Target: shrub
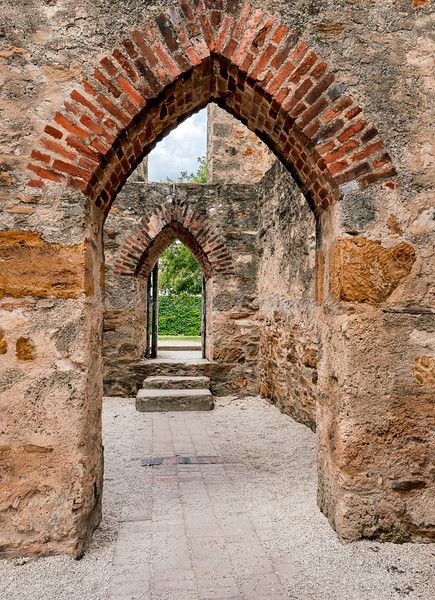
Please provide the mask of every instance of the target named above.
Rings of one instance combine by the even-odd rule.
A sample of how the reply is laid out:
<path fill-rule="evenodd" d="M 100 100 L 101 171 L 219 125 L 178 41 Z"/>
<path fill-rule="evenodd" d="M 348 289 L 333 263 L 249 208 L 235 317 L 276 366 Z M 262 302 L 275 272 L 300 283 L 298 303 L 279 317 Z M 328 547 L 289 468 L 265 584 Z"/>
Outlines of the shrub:
<path fill-rule="evenodd" d="M 182 294 L 162 295 L 159 296 L 159 314 L 158 318 L 159 330 L 159 335 L 174 335 L 197 336 L 201 335 L 202 305 L 202 296 L 183 293 Z"/>

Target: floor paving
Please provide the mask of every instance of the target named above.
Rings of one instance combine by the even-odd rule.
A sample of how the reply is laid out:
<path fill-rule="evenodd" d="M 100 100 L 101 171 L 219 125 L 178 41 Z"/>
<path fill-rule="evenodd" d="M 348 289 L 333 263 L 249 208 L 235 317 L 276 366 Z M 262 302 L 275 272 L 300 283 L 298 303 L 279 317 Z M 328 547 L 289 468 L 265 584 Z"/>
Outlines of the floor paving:
<path fill-rule="evenodd" d="M 103 519 L 84 558 L 78 561 L 60 555 L 33 561 L 0 561 L 0 600 L 389 600 L 433 600 L 434 546 L 381 544 L 371 541 L 342 545 L 316 505 L 315 435 L 260 398 L 236 399 L 218 399 L 215 411 L 183 413 L 136 413 L 133 399 L 107 399 L 104 406 L 105 490 L 103 501 Z"/>

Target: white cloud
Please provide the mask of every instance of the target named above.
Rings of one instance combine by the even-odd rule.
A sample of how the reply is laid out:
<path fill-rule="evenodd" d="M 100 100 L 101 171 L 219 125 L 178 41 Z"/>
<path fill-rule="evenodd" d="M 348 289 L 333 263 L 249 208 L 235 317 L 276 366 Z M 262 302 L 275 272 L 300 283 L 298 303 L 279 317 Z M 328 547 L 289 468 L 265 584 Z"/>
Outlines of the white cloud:
<path fill-rule="evenodd" d="M 149 154 L 148 167 L 148 177 L 149 181 L 166 181 L 167 177 L 176 181 L 182 171 L 192 172 L 196 172 L 198 168 L 198 158 L 207 155 L 207 109 L 203 109 L 182 123 L 157 145 L 155 149 Z"/>

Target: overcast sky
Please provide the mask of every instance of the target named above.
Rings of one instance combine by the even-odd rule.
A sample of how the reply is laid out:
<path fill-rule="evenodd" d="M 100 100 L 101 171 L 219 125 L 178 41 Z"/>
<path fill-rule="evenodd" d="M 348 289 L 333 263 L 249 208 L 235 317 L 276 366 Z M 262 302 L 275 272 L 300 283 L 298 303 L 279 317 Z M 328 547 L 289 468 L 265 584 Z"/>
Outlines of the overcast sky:
<path fill-rule="evenodd" d="M 186 171 L 190 174 L 191 172 L 195 173 L 198 168 L 198 158 L 207 155 L 207 109 L 205 108 L 182 123 L 158 144 L 154 150 L 149 154 L 148 171 L 148 181 L 166 181 L 167 176 L 175 182 L 182 171 Z"/>

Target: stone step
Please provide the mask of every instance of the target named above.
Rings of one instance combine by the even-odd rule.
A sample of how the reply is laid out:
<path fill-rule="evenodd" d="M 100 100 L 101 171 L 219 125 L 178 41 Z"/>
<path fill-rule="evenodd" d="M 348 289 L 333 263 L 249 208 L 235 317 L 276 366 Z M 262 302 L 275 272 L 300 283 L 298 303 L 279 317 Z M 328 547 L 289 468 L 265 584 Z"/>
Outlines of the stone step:
<path fill-rule="evenodd" d="M 146 389 L 210 389 L 210 378 L 205 376 L 150 376 L 145 379 L 143 383 L 143 388 Z"/>
<path fill-rule="evenodd" d="M 189 360 L 181 361 L 177 359 L 159 358 L 155 359 L 147 359 L 139 366 L 142 373 L 142 380 L 147 377 L 152 376 L 185 376 L 189 377 L 194 376 L 209 376 L 213 367 L 209 361 L 205 359 Z"/>
<path fill-rule="evenodd" d="M 180 351 L 184 351 L 201 352 L 201 345 L 191 344 L 187 344 L 187 343 L 183 345 L 179 344 L 181 345 L 159 344 L 158 347 L 158 352 L 163 351 L 171 351 L 175 352 Z"/>
<path fill-rule="evenodd" d="M 140 412 L 160 412 L 183 411 L 206 411 L 214 409 L 213 397 L 209 389 L 169 389 L 165 390 L 159 389 L 140 389 L 137 394 L 136 401 L 136 410 Z"/>

